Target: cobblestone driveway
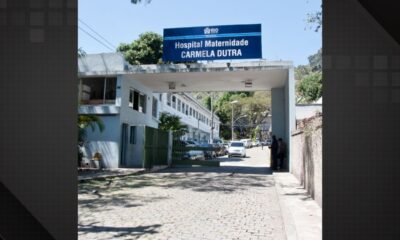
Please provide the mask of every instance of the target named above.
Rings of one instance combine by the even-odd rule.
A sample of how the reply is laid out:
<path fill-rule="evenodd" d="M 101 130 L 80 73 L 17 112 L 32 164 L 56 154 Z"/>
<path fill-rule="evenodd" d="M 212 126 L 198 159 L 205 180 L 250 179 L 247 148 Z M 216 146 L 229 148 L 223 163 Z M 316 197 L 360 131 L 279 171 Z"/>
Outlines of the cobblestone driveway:
<path fill-rule="evenodd" d="M 184 239 L 207 239 L 214 240 L 237 239 L 243 240 L 252 239 L 285 239 L 280 207 L 272 176 L 268 170 L 266 163 L 267 150 L 258 148 L 248 150 L 246 159 L 226 159 L 220 168 L 201 167 L 189 168 L 177 168 L 165 170 L 161 172 L 135 176 L 124 177 L 110 181 L 94 181 L 79 185 L 79 239 L 171 239 L 175 240 Z"/>

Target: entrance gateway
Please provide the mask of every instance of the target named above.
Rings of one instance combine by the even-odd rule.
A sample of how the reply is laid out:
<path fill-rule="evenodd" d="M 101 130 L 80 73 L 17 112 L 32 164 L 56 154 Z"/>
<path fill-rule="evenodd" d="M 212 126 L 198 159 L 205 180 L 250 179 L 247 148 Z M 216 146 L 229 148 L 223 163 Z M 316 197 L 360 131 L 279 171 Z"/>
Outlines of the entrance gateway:
<path fill-rule="evenodd" d="M 116 76 L 122 80 L 131 79 L 138 82 L 155 93 L 177 92 L 224 91 L 271 91 L 271 124 L 272 134 L 285 140 L 289 151 L 289 169 L 291 156 L 290 145 L 291 131 L 295 130 L 295 91 L 294 68 L 292 61 L 269 61 L 261 59 L 261 25 L 256 23 L 251 25 L 215 26 L 188 28 L 164 29 L 164 47 L 163 58 L 164 62 L 172 62 L 167 64 L 147 65 L 137 65 L 133 66 L 126 63 L 122 54 L 95 54 L 87 56 L 79 62 L 79 77 Z M 222 62 L 172 63 L 173 62 L 192 62 L 202 60 L 226 60 L 228 59 L 237 61 Z M 237 53 L 233 57 L 233 52 Z M 251 61 L 247 59 L 257 59 Z"/>

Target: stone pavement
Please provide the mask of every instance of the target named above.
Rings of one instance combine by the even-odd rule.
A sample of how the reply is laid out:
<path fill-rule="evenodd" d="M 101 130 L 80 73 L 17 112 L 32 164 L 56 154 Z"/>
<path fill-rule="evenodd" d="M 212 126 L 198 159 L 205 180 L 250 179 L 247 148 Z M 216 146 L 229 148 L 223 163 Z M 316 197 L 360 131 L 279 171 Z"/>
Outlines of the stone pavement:
<path fill-rule="evenodd" d="M 143 168 L 129 168 L 107 169 L 99 169 L 101 170 L 93 169 L 83 169 L 79 171 L 78 172 L 78 180 L 79 182 L 83 182 L 94 179 L 103 179 L 103 180 L 114 177 L 119 177 L 138 174 L 143 174 L 143 173 L 159 171 L 159 170 L 167 168 L 167 166 L 154 166 L 152 170 L 147 170 Z"/>
<path fill-rule="evenodd" d="M 278 172 L 273 174 L 276 183 L 276 187 L 280 201 L 287 239 L 290 240 L 318 240 L 322 239 L 322 208 L 308 195 L 306 190 L 302 187 L 297 179 L 293 175 L 289 173 Z"/>
<path fill-rule="evenodd" d="M 234 159 L 223 158 L 220 167 L 171 168 L 152 173 L 119 177 L 104 181 L 94 180 L 79 184 L 78 208 L 79 214 L 78 228 L 79 239 L 186 239 L 208 239 L 212 240 L 239 239 L 287 239 L 284 222 L 289 222 L 282 217 L 282 206 L 284 211 L 290 209 L 280 203 L 280 197 L 275 186 L 274 178 L 268 167 L 268 148 L 248 149 L 246 159 Z"/>

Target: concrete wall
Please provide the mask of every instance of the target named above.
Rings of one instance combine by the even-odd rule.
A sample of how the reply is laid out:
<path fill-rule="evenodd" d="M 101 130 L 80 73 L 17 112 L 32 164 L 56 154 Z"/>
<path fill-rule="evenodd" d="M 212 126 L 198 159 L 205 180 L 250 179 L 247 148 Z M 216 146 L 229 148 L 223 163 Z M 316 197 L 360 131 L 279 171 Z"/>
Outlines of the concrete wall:
<path fill-rule="evenodd" d="M 271 110 L 272 120 L 271 122 L 272 134 L 276 135 L 277 138 L 281 138 L 279 137 L 285 138 L 285 95 L 284 88 L 274 88 L 272 89 L 271 90 Z"/>
<path fill-rule="evenodd" d="M 128 140 L 126 146 L 126 162 L 127 166 L 125 167 L 143 168 L 144 160 L 144 136 L 144 132 L 145 126 L 141 125 L 143 126 L 136 126 L 136 138 L 136 143 L 132 145 L 129 141 L 131 132 L 129 126 L 128 129 L 127 138 Z"/>
<path fill-rule="evenodd" d="M 296 120 L 298 120 L 311 117 L 314 116 L 317 111 L 322 112 L 322 104 L 296 104 Z"/>
<path fill-rule="evenodd" d="M 318 128 L 318 124 L 317 126 L 313 126 L 313 130 L 299 130 L 293 133 L 291 141 L 292 145 L 292 155 L 290 165 L 290 171 L 301 183 L 307 190 L 313 199 L 322 207 L 322 128 Z"/>
<path fill-rule="evenodd" d="M 105 126 L 104 132 L 100 132 L 96 127 L 96 131 L 92 131 L 89 127 L 87 131 L 86 143 L 83 149 L 85 158 L 87 158 L 90 160 L 97 151 L 102 155 L 101 166 L 104 168 L 118 168 L 119 166 L 120 152 L 119 148 L 120 136 L 120 124 L 118 115 L 111 116 L 99 116 L 103 122 Z"/>

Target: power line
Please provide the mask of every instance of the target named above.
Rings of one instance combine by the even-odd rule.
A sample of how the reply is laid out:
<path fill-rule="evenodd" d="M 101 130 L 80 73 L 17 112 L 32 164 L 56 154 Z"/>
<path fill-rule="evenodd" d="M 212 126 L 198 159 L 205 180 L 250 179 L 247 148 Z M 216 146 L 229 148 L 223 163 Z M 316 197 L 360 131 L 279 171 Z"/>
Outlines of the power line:
<path fill-rule="evenodd" d="M 79 26 L 78 27 L 79 29 L 91 37 L 99 43 L 105 47 L 112 51 L 114 51 L 114 50 L 95 37 Z"/>
<path fill-rule="evenodd" d="M 109 45 L 115 49 L 117 49 L 117 47 L 115 46 L 107 40 L 107 39 L 97 32 L 91 27 L 89 25 L 79 18 L 78 19 L 79 21 L 92 31 L 98 36 L 102 39 Z"/>

